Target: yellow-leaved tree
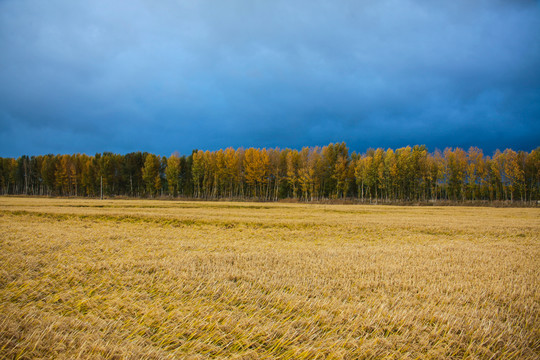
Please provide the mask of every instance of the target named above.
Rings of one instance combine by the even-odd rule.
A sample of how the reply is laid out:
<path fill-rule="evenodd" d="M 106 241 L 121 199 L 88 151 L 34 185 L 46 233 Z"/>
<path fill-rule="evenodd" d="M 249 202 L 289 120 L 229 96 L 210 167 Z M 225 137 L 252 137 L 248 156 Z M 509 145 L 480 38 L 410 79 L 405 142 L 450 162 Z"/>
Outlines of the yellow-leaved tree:
<path fill-rule="evenodd" d="M 270 163 L 268 154 L 266 149 L 258 149 L 250 148 L 245 151 L 244 158 L 244 163 L 245 177 L 247 184 L 251 186 L 254 197 L 262 197 L 263 193 L 263 187 L 265 183 L 266 177 L 269 171 L 269 167 Z"/>
<path fill-rule="evenodd" d="M 167 160 L 166 175 L 167 183 L 169 194 L 175 197 L 178 195 L 178 191 L 180 183 L 180 175 L 181 171 L 180 158 L 178 153 L 173 153 Z"/>
<path fill-rule="evenodd" d="M 142 175 L 146 190 L 149 195 L 154 196 L 160 192 L 161 188 L 160 163 L 159 156 L 152 154 L 147 154 L 144 165 L 142 169 Z"/>

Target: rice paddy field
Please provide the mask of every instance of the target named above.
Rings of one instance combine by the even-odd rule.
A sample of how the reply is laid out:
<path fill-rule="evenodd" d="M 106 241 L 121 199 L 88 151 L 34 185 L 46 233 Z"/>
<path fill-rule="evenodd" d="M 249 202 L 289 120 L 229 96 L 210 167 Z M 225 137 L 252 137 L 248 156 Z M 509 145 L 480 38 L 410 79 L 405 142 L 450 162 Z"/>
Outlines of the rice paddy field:
<path fill-rule="evenodd" d="M 412 207 L 127 200 L 91 200 L 0 197 L 0 359 L 517 359 L 540 359 L 540 208 Z"/>

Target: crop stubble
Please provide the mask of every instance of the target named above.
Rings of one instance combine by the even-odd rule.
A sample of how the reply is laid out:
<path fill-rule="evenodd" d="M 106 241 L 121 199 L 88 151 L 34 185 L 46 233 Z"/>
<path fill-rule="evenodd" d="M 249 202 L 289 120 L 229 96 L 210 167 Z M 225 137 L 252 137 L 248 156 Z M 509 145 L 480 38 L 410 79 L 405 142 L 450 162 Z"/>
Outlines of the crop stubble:
<path fill-rule="evenodd" d="M 185 358 L 296 359 L 332 358 L 337 359 L 386 358 L 390 359 L 485 358 L 533 359 L 540 357 L 540 209 L 508 209 L 452 207 L 405 207 L 117 200 L 44 199 L 0 197 L 0 358 L 73 358 L 139 359 Z"/>

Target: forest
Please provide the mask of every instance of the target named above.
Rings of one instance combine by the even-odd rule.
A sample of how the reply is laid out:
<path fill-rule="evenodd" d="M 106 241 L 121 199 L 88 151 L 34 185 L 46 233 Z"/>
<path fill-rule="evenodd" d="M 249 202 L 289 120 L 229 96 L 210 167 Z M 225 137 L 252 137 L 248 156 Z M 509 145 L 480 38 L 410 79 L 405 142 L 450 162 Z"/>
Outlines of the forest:
<path fill-rule="evenodd" d="M 165 197 L 199 199 L 244 199 L 266 201 L 277 201 L 281 199 L 292 199 L 300 201 L 319 201 L 331 199 L 349 199 L 366 203 L 388 203 L 442 201 L 464 202 L 469 201 L 501 201 L 526 204 L 536 204 L 540 198 L 540 146 L 530 152 L 513 150 L 495 151 L 492 156 L 486 156 L 480 148 L 472 147 L 466 151 L 460 147 L 431 152 L 423 145 L 409 146 L 397 149 L 370 149 L 363 153 L 351 152 L 345 143 L 336 143 L 321 147 L 305 147 L 300 150 L 272 148 L 243 148 L 212 151 L 194 150 L 189 156 L 175 153 L 168 157 L 144 152 L 134 152 L 123 155 L 106 152 L 91 156 L 86 154 L 25 156 L 17 158 L 0 158 L 0 195 L 36 195 L 80 197 Z"/>

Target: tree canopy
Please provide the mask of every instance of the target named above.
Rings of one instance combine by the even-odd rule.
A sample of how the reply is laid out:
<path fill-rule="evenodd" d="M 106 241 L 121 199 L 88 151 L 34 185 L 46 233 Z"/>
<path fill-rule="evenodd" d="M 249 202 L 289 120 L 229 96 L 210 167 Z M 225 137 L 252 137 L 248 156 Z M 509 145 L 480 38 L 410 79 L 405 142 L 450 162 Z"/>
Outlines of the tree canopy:
<path fill-rule="evenodd" d="M 365 202 L 404 202 L 443 200 L 459 201 L 474 200 L 537 202 L 540 198 L 540 147 L 529 152 L 506 149 L 487 157 L 480 148 L 471 147 L 467 151 L 458 147 L 430 153 L 425 146 L 411 146 L 395 149 L 369 149 L 364 153 L 351 152 L 344 142 L 320 147 L 305 147 L 301 150 L 289 149 L 228 148 L 224 150 L 210 151 L 195 150 L 189 155 L 172 154 L 168 157 L 147 153 L 136 152 L 123 155 L 110 153 L 59 155 L 22 156 L 18 158 L 0 158 L 0 194 L 74 196 L 99 196 L 102 183 L 105 196 L 155 197 L 163 196 L 209 199 L 234 198 L 265 200 L 277 200 L 287 198 L 309 201 L 347 198 Z"/>

